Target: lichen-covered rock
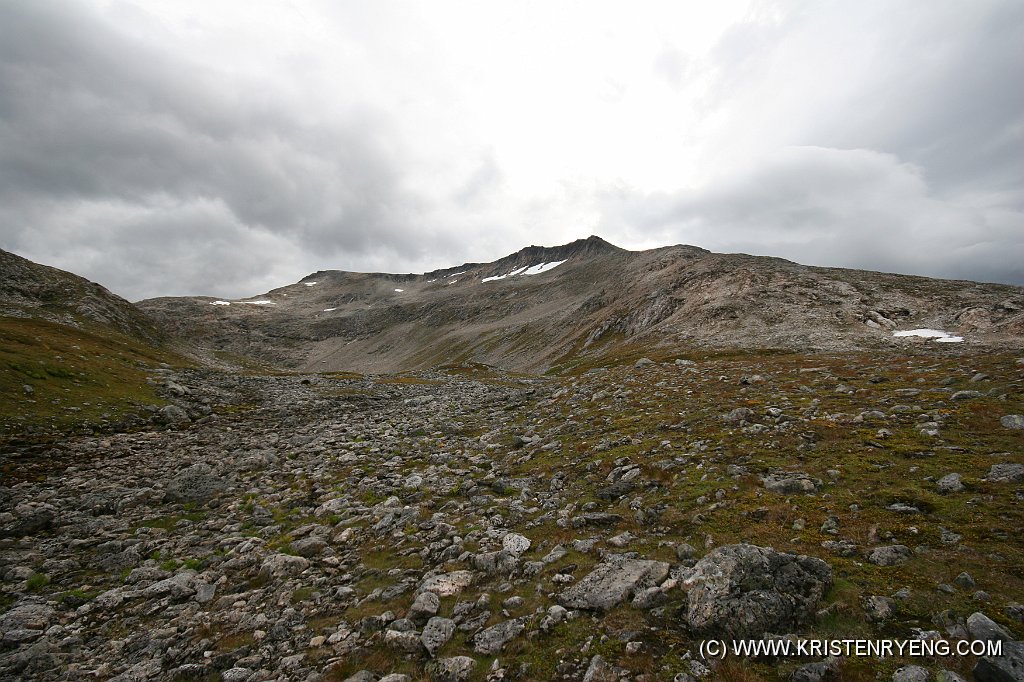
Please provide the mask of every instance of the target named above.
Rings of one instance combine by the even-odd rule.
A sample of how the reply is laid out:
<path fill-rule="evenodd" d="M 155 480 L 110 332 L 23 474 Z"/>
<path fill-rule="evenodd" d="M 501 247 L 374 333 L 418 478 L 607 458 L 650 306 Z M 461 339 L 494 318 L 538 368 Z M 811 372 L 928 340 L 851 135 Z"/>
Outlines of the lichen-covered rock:
<path fill-rule="evenodd" d="M 693 574 L 684 582 L 689 589 L 686 624 L 693 633 L 705 636 L 758 637 L 770 632 L 789 632 L 810 620 L 820 599 L 832 584 L 832 571 L 828 564 L 816 558 L 779 552 L 771 548 L 751 545 L 728 545 L 716 549 L 696 563 Z"/>
<path fill-rule="evenodd" d="M 525 630 L 524 619 L 513 619 L 502 622 L 478 632 L 473 639 L 473 649 L 476 653 L 484 655 L 496 655 L 503 649 L 506 644 Z"/>
<path fill-rule="evenodd" d="M 668 575 L 670 565 L 664 562 L 649 560 L 627 559 L 619 557 L 609 557 L 578 583 L 559 595 L 558 601 L 567 608 L 605 611 L 614 607 L 629 597 L 634 596 L 645 588 L 653 586 L 663 581 Z"/>
<path fill-rule="evenodd" d="M 896 544 L 878 547 L 870 551 L 867 558 L 870 563 L 880 566 L 894 566 L 903 564 L 910 560 L 913 556 L 913 552 L 908 546 Z"/>

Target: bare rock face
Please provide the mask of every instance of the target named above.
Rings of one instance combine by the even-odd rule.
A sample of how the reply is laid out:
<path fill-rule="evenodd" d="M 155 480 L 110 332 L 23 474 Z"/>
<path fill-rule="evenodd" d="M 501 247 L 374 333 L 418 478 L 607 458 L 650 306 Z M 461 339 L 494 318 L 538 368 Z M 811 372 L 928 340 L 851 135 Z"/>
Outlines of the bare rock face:
<path fill-rule="evenodd" d="M 816 558 L 779 552 L 771 548 L 751 545 L 727 545 L 712 551 L 696 564 L 693 575 L 685 582 L 690 587 L 686 623 L 693 633 L 706 636 L 759 637 L 767 633 L 789 632 L 807 622 L 813 615 L 818 602 L 831 585 L 832 571 L 828 564 Z"/>

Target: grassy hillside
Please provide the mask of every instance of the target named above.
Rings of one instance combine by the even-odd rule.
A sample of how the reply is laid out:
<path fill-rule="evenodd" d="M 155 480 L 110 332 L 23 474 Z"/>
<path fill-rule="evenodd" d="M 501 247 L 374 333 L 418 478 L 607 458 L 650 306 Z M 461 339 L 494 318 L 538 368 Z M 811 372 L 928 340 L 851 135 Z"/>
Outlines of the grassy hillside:
<path fill-rule="evenodd" d="M 180 366 L 187 362 L 176 354 L 114 331 L 96 327 L 76 328 L 37 319 L 0 317 L 0 438 L 98 427 L 118 421 L 131 413 L 138 414 L 144 406 L 162 403 L 147 380 L 147 371 L 164 363 Z"/>

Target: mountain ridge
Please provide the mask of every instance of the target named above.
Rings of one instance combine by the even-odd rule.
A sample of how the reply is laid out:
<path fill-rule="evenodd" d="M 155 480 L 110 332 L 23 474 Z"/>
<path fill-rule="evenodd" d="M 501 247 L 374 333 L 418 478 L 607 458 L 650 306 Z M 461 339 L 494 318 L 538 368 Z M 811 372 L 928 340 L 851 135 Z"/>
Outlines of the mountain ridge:
<path fill-rule="evenodd" d="M 634 346 L 669 353 L 692 348 L 778 348 L 794 350 L 890 349 L 913 341 L 892 339 L 894 330 L 927 327 L 968 334 L 968 344 L 1019 345 L 1024 332 L 1024 289 L 1014 286 L 802 265 L 785 259 L 741 254 L 717 254 L 695 246 L 679 245 L 629 252 L 594 236 L 556 247 L 529 246 L 489 263 L 469 263 L 419 274 L 357 273 L 334 270 L 315 273 L 262 295 L 229 301 L 198 297 L 150 299 L 138 305 L 174 332 L 217 349 L 257 358 L 274 365 L 309 371 L 401 371 L 472 360 L 516 371 L 545 372 L 583 358 L 600 358 Z"/>

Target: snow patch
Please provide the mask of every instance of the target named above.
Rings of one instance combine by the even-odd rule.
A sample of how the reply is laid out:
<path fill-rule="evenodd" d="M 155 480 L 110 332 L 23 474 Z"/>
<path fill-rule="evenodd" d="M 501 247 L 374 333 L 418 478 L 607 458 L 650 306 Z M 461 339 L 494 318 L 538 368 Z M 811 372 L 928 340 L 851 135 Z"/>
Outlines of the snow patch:
<path fill-rule="evenodd" d="M 504 279 L 508 277 L 512 277 L 523 273 L 527 270 L 529 266 L 524 266 L 524 267 L 509 273 L 502 275 L 483 278 L 481 282 L 486 282 L 499 280 Z"/>
<path fill-rule="evenodd" d="M 310 282 L 304 283 L 306 287 L 311 287 L 317 284 L 319 282 L 315 281 Z"/>
<path fill-rule="evenodd" d="M 458 280 L 453 280 L 449 282 L 446 284 L 450 285 L 454 284 L 458 282 Z"/>
<path fill-rule="evenodd" d="M 527 276 L 539 274 L 550 270 L 566 262 L 566 260 L 542 263 L 530 266 L 525 266 L 514 271 L 502 275 L 487 277 L 480 280 L 483 282 L 495 281 L 520 275 L 527 275 Z"/>
<path fill-rule="evenodd" d="M 337 308 L 326 308 L 328 309 L 324 309 L 323 312 L 331 312 L 337 310 Z"/>
<path fill-rule="evenodd" d="M 231 304 L 230 302 L 221 300 L 217 300 L 213 302 L 211 302 L 211 305 L 224 306 L 230 306 Z"/>
<path fill-rule="evenodd" d="M 550 270 L 557 267 L 567 261 L 563 260 L 559 261 L 539 264 L 526 269 L 522 274 L 529 275 L 536 275 Z"/>
<path fill-rule="evenodd" d="M 239 303 L 249 304 L 254 305 L 276 305 L 276 303 L 272 301 L 268 300 L 255 300 L 253 301 L 239 301 Z"/>
<path fill-rule="evenodd" d="M 447 278 L 458 276 L 463 274 L 467 271 L 459 271 L 461 272 L 452 273 L 445 276 Z"/>
<path fill-rule="evenodd" d="M 404 289 L 399 288 L 395 288 L 394 291 L 395 292 L 401 293 L 404 292 Z"/>
<path fill-rule="evenodd" d="M 941 343 L 956 343 L 963 342 L 963 337 L 952 335 L 944 331 L 924 328 L 926 329 L 917 329 L 893 332 L 893 337 L 917 337 L 933 339 Z"/>

